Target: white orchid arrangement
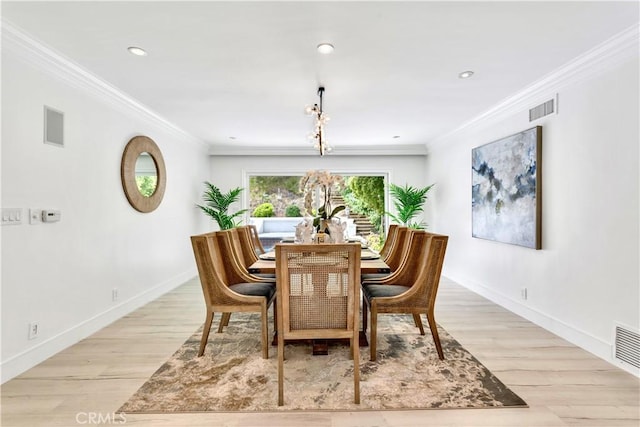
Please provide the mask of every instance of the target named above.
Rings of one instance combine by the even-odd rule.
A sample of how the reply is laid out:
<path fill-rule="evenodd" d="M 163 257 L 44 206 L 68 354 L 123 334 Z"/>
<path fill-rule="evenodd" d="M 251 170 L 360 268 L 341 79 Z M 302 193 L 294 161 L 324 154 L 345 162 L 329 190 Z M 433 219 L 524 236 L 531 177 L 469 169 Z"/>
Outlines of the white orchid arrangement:
<path fill-rule="evenodd" d="M 300 183 L 300 191 L 303 191 L 305 195 L 304 202 L 304 207 L 307 214 L 314 217 L 313 224 L 317 231 L 325 231 L 320 229 L 323 220 L 330 220 L 337 214 L 345 209 L 344 204 L 331 209 L 330 201 L 332 191 L 338 191 L 344 188 L 345 183 L 343 177 L 339 175 L 332 175 L 327 171 L 317 170 L 306 171 L 306 175 L 302 177 Z M 313 205 L 318 206 L 317 212 L 313 210 Z"/>

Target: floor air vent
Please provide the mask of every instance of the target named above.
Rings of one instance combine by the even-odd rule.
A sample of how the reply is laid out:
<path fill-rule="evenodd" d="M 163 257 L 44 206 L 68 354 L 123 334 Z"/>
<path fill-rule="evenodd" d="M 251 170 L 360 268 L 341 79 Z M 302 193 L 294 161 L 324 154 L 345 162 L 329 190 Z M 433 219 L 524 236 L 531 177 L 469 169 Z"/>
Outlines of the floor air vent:
<path fill-rule="evenodd" d="M 545 102 L 537 106 L 530 109 L 529 112 L 529 121 L 531 122 L 538 119 L 553 113 L 555 112 L 555 99 L 550 100 Z"/>
<path fill-rule="evenodd" d="M 615 358 L 636 368 L 640 369 L 640 334 L 620 325 L 616 325 L 615 330 L 615 337 L 614 352 Z"/>

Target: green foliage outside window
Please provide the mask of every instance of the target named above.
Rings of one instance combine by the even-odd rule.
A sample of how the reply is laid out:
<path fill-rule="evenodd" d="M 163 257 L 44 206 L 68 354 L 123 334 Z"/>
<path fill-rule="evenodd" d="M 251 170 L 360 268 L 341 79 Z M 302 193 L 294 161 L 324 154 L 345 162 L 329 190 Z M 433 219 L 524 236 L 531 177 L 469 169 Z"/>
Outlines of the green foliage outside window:
<path fill-rule="evenodd" d="M 382 219 L 384 212 L 384 178 L 381 176 L 355 176 L 347 179 L 347 187 L 343 190 L 342 195 L 346 203 L 353 212 L 365 215 L 374 226 L 378 233 L 382 233 Z"/>
<path fill-rule="evenodd" d="M 270 203 L 263 203 L 255 208 L 252 214 L 253 217 L 270 217 L 274 216 L 274 206 Z"/>
<path fill-rule="evenodd" d="M 300 176 L 249 176 L 249 190 L 250 194 L 249 209 L 253 210 L 262 203 L 271 203 L 274 208 L 274 216 L 281 217 L 286 215 L 285 209 L 290 205 L 300 203 L 303 196 L 298 187 Z"/>
<path fill-rule="evenodd" d="M 301 210 L 299 206 L 295 205 L 288 205 L 285 211 L 285 216 L 288 217 L 298 217 L 302 216 Z"/>
<path fill-rule="evenodd" d="M 295 194 L 300 194 L 299 187 L 298 188 L 300 177 L 298 176 L 250 176 L 250 183 L 251 197 L 259 198 L 266 193 L 272 192 L 275 189 L 283 189 Z"/>
<path fill-rule="evenodd" d="M 349 179 L 349 187 L 357 198 L 361 200 L 364 205 L 370 210 L 380 214 L 384 214 L 384 178 L 381 176 L 354 176 Z"/>

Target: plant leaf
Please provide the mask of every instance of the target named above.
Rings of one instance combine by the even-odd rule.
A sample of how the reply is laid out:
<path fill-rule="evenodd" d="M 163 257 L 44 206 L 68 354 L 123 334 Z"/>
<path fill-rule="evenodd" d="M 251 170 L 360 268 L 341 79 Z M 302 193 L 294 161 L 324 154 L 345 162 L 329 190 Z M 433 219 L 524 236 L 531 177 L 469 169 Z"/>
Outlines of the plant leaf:
<path fill-rule="evenodd" d="M 207 215 L 216 221 L 221 230 L 229 229 L 238 225 L 242 222 L 234 219 L 246 213 L 246 209 L 241 210 L 231 215 L 227 214 L 230 205 L 238 200 L 243 189 L 242 187 L 235 188 L 224 194 L 218 187 L 211 183 L 204 181 L 205 190 L 202 196 L 206 206 L 200 205 L 196 205 Z"/>

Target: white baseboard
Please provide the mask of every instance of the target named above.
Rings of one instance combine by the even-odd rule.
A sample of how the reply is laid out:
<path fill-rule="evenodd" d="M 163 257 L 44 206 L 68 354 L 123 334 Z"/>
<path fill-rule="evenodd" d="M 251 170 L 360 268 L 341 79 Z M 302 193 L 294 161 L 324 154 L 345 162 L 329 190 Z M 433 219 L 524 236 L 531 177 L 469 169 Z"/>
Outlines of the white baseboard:
<path fill-rule="evenodd" d="M 196 269 L 191 269 L 157 285 L 66 330 L 29 349 L 6 360 L 0 364 L 0 374 L 2 384 L 33 367 L 59 352 L 76 343 L 151 301 L 183 284 L 197 275 Z"/>
<path fill-rule="evenodd" d="M 617 367 L 637 376 L 639 376 L 637 370 L 628 367 L 615 360 L 612 353 L 613 344 L 606 342 L 559 319 L 527 306 L 522 303 L 495 291 L 469 278 L 460 276 L 448 271 L 443 273 L 443 275 L 460 285 L 484 297 L 510 311 L 555 334 L 573 344 L 585 350 Z"/>

